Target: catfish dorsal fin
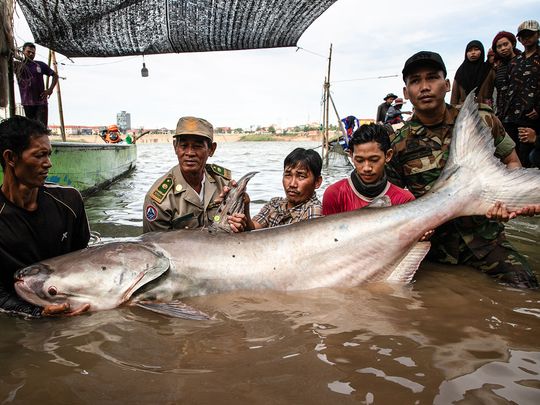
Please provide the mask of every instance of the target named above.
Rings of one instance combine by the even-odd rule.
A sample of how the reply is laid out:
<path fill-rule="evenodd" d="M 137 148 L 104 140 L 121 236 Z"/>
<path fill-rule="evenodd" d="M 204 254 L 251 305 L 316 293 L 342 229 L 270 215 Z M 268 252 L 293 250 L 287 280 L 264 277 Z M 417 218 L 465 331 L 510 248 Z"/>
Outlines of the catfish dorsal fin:
<path fill-rule="evenodd" d="M 213 221 L 208 228 L 210 233 L 220 232 L 233 233 L 227 219 L 230 214 L 243 213 L 244 209 L 244 197 L 247 184 L 252 177 L 259 172 L 254 171 L 246 174 L 238 181 L 236 187 L 232 187 L 218 208 L 213 218 Z"/>
<path fill-rule="evenodd" d="M 392 273 L 388 276 L 387 281 L 392 282 L 399 282 L 410 283 L 420 264 L 427 254 L 431 246 L 429 241 L 416 243 L 412 248 L 396 267 Z"/>

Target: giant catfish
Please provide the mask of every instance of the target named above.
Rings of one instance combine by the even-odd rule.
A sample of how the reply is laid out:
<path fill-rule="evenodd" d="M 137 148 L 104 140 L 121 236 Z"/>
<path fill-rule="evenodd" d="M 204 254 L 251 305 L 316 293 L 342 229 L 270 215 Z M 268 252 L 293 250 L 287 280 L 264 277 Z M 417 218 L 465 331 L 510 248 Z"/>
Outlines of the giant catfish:
<path fill-rule="evenodd" d="M 484 215 L 496 201 L 504 202 L 511 211 L 532 204 L 540 204 L 540 171 L 533 169 L 508 170 L 494 155 L 493 137 L 480 116 L 472 98 L 468 97 L 458 116 L 453 135 L 448 162 L 434 187 L 422 197 L 408 204 L 383 208 L 364 209 L 302 222 L 292 225 L 236 234 L 198 230 L 185 230 L 146 234 L 131 241 L 110 242 L 47 260 L 20 270 L 16 274 L 16 289 L 21 297 L 37 305 L 68 303 L 73 310 L 88 304 L 93 311 L 108 309 L 129 303 L 174 316 L 199 318 L 203 316 L 195 310 L 183 306 L 179 299 L 239 289 L 248 290 L 270 289 L 283 291 L 311 289 L 321 287 L 352 287 L 366 282 L 385 281 L 410 282 L 429 248 L 429 243 L 418 241 L 424 233 L 456 217 L 472 215 Z"/>

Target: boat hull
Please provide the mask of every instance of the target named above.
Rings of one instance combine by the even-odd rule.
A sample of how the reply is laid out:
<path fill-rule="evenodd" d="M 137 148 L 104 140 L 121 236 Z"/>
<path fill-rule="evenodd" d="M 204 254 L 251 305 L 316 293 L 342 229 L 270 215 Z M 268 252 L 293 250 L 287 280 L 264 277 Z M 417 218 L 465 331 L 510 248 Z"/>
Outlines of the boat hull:
<path fill-rule="evenodd" d="M 137 155 L 136 144 L 95 144 L 71 142 L 52 142 L 52 150 L 51 161 L 53 165 L 50 171 L 46 181 L 76 188 L 85 196 L 93 193 L 107 186 L 114 181 L 127 174 L 135 168 Z M 0 172 L 0 184 L 3 180 L 3 173 Z"/>

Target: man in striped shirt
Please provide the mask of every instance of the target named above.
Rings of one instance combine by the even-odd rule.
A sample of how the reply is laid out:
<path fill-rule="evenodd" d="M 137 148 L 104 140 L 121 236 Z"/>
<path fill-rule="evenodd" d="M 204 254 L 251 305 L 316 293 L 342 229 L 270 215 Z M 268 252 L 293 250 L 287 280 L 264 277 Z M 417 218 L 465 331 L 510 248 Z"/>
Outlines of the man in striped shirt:
<path fill-rule="evenodd" d="M 301 148 L 296 148 L 285 158 L 282 182 L 286 197 L 274 197 L 251 219 L 248 215 L 247 229 L 252 230 L 290 224 L 322 216 L 322 206 L 316 194 L 316 190 L 320 187 L 322 180 L 321 172 L 322 166 L 322 160 L 319 154 L 312 150 Z"/>

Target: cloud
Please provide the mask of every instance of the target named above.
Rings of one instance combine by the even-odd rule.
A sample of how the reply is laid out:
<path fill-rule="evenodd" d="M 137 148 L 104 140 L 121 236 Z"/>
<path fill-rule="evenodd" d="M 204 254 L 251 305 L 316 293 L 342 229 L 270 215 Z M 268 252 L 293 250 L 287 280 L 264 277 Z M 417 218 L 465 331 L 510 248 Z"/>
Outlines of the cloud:
<path fill-rule="evenodd" d="M 391 91 L 401 95 L 403 85 L 400 74 L 404 61 L 417 50 L 427 49 L 437 51 L 443 56 L 451 78 L 463 59 L 465 45 L 472 39 L 480 39 L 488 49 L 493 36 L 502 29 L 514 31 L 521 21 L 540 15 L 540 4 L 536 1 L 457 0 L 450 3 L 441 1 L 411 0 L 404 3 L 374 2 L 369 3 L 357 0 L 337 0 L 304 34 L 299 42 L 300 50 L 292 48 L 223 52 L 153 55 L 144 58 L 150 73 L 148 78 L 141 78 L 142 57 L 74 59 L 74 64 L 59 56 L 65 65 L 60 65 L 60 75 L 68 78 L 61 81 L 66 124 L 106 125 L 115 121 L 117 112 L 125 110 L 131 113 L 133 126 L 150 128 L 173 127 L 180 116 L 189 114 L 205 117 L 217 126 L 244 127 L 275 124 L 281 126 L 290 126 L 321 119 L 321 99 L 323 82 L 327 72 L 329 46 L 333 44 L 332 69 L 331 73 L 333 98 L 340 114 L 372 119 L 383 96 Z M 15 27 L 19 43 L 28 40 L 31 36 L 23 21 L 18 19 Z M 59 123 L 55 95 L 50 99 L 50 123 Z M 38 59 L 46 60 L 47 50 L 38 46 Z"/>

